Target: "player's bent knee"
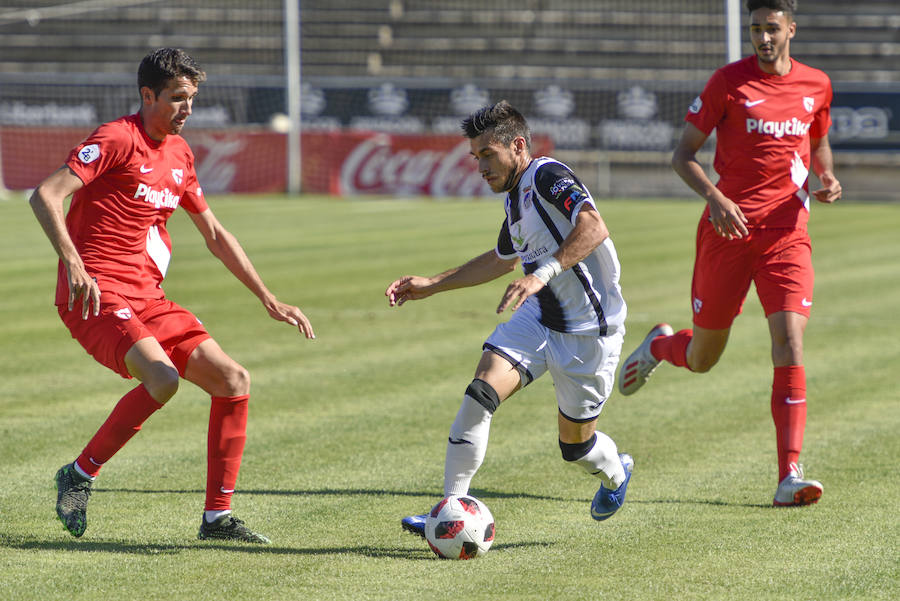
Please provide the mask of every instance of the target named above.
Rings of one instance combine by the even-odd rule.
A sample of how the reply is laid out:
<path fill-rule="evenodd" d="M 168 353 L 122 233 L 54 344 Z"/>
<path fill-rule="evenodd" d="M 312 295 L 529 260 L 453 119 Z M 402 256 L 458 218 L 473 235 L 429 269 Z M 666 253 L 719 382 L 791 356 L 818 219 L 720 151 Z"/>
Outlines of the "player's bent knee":
<path fill-rule="evenodd" d="M 498 394 L 494 388 L 488 383 L 475 377 L 466 390 L 465 394 L 480 404 L 486 410 L 491 414 L 495 412 L 501 402 Z"/>
<path fill-rule="evenodd" d="M 236 396 L 249 394 L 251 381 L 249 371 L 239 364 L 235 363 L 223 372 L 223 384 L 225 388 L 225 396 Z"/>
<path fill-rule="evenodd" d="M 176 369 L 172 366 L 161 365 L 145 376 L 142 382 L 145 388 L 152 398 L 158 402 L 163 404 L 170 400 L 176 393 L 179 387 L 180 381 L 180 377 Z"/>

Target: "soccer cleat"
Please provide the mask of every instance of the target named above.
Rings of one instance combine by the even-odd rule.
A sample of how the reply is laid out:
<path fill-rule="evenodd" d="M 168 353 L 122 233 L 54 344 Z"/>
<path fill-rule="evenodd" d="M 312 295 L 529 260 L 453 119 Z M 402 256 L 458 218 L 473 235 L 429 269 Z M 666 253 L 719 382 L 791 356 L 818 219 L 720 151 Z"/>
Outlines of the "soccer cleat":
<path fill-rule="evenodd" d="M 221 540 L 263 544 L 271 544 L 270 539 L 263 535 L 252 531 L 246 527 L 243 521 L 235 518 L 230 514 L 226 514 L 211 523 L 207 522 L 204 516 L 201 520 L 201 525 L 198 534 L 198 539 L 203 540 Z"/>
<path fill-rule="evenodd" d="M 804 479 L 802 466 L 792 462 L 790 473 L 780 482 L 776 491 L 773 502 L 773 506 L 801 506 L 814 504 L 818 502 L 823 492 L 823 487 L 821 483 L 815 480 Z"/>
<path fill-rule="evenodd" d="M 86 514 L 87 504 L 91 494 L 92 481 L 84 479 L 74 468 L 74 464 L 67 464 L 60 468 L 55 476 L 58 493 L 56 508 L 57 515 L 64 526 L 73 536 L 78 537 L 83 535 L 87 526 Z"/>
<path fill-rule="evenodd" d="M 425 534 L 425 526 L 427 514 L 423 514 L 419 515 L 414 515 L 405 517 L 401 521 L 402 528 L 411 533 L 424 538 Z"/>
<path fill-rule="evenodd" d="M 631 395 L 644 385 L 661 361 L 653 356 L 650 349 L 652 341 L 659 336 L 671 336 L 674 332 L 672 327 L 665 323 L 659 323 L 647 335 L 641 344 L 628 357 L 620 370 L 618 378 L 618 388 L 623 395 Z"/>
<path fill-rule="evenodd" d="M 620 453 L 619 456 L 626 475 L 625 481 L 615 490 L 610 490 L 602 485 L 595 495 L 591 505 L 591 516 L 598 521 L 603 521 L 613 516 L 624 503 L 627 487 L 630 480 L 634 464 L 633 458 L 629 455 L 625 453 Z"/>

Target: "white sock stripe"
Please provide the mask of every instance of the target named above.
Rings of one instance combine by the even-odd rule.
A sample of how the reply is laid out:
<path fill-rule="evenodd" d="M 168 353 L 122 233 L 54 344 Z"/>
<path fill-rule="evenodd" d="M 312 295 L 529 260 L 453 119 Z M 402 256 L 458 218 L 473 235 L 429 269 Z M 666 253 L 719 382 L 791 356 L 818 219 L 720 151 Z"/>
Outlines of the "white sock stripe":
<path fill-rule="evenodd" d="M 95 481 L 95 476 L 88 475 L 78 464 L 76 460 L 72 465 L 74 470 L 82 477 L 91 481 Z"/>

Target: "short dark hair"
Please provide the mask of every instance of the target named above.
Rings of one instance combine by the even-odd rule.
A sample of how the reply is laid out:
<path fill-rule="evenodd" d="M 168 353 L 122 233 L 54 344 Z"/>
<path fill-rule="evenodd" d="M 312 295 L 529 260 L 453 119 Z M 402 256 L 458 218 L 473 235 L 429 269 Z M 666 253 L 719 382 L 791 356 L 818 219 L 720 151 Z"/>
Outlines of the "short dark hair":
<path fill-rule="evenodd" d="M 504 99 L 494 104 L 481 108 L 462 121 L 461 126 L 465 136 L 469 139 L 473 139 L 491 130 L 490 140 L 499 142 L 504 145 L 509 145 L 516 137 L 522 137 L 526 140 L 527 148 L 531 151 L 531 131 L 523 115 Z"/>
<path fill-rule="evenodd" d="M 207 79 L 205 73 L 196 61 L 180 48 L 158 48 L 150 53 L 142 60 L 138 69 L 138 83 L 139 89 L 146 87 L 151 88 L 156 96 L 166 87 L 168 80 L 178 77 L 187 77 L 195 86 Z"/>
<path fill-rule="evenodd" d="M 797 5 L 797 0 L 748 0 L 746 5 L 749 14 L 760 8 L 766 8 L 772 10 L 785 12 L 791 17 L 796 13 Z"/>

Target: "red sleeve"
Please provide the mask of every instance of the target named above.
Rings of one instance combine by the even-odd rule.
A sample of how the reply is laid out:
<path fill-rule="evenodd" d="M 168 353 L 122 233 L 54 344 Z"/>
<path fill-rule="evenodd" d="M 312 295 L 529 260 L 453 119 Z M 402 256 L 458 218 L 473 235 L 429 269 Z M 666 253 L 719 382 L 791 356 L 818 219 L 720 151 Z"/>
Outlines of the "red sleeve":
<path fill-rule="evenodd" d="M 124 163 L 131 152 L 133 143 L 126 131 L 112 122 L 100 126 L 86 139 L 71 151 L 66 161 L 66 165 L 87 185 L 107 171 Z"/>
<path fill-rule="evenodd" d="M 208 206 L 203 195 L 202 189 L 197 179 L 193 164 L 193 156 L 191 156 L 191 161 L 186 173 L 185 183 L 185 187 L 180 204 L 188 211 L 195 214 L 200 213 L 206 210 Z"/>
<path fill-rule="evenodd" d="M 709 80 L 701 94 L 689 108 L 685 120 L 691 123 L 708 136 L 724 117 L 728 94 L 725 77 L 718 69 Z"/>
<path fill-rule="evenodd" d="M 809 131 L 810 137 L 816 139 L 824 137 L 828 133 L 832 121 L 830 115 L 830 107 L 833 97 L 833 92 L 830 80 L 826 76 L 826 92 L 825 101 L 815 115 Z"/>

